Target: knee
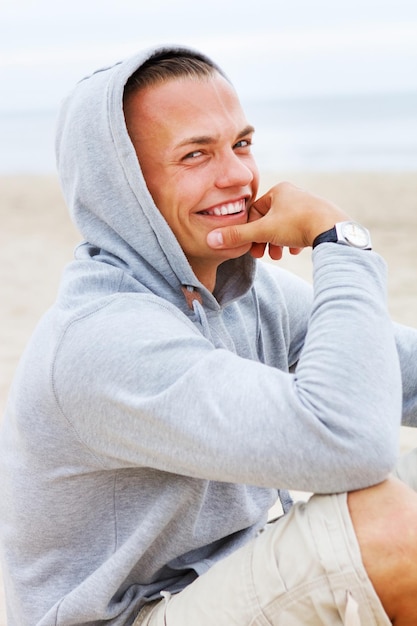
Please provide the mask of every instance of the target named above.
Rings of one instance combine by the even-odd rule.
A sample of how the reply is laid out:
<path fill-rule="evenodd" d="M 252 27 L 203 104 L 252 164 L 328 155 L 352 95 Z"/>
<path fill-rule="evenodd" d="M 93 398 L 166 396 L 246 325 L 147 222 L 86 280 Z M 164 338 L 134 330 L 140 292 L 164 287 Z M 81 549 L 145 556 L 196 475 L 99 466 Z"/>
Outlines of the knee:
<path fill-rule="evenodd" d="M 393 560 L 407 557 L 407 552 L 417 553 L 417 493 L 395 477 L 391 477 L 385 481 L 375 486 L 348 494 L 348 507 L 364 561 L 367 560 L 368 553 L 373 548 L 378 549 L 379 558 L 391 556 Z"/>
<path fill-rule="evenodd" d="M 382 483 L 373 487 L 348 494 L 348 506 L 360 549 L 364 566 L 373 585 L 388 615 L 392 618 L 398 614 L 398 606 L 403 605 L 411 595 L 414 599 L 417 589 L 417 494 L 397 478 L 391 477 Z"/>

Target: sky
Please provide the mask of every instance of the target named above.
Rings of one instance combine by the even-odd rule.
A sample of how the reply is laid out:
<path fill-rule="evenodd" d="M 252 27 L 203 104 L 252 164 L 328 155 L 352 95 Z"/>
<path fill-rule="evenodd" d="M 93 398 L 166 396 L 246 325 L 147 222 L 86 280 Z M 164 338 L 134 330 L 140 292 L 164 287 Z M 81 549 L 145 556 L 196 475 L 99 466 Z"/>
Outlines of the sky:
<path fill-rule="evenodd" d="M 209 0 L 202 2 L 195 0 L 72 0 L 0 0 L 0 111 L 36 109 L 54 109 L 77 81 L 94 70 L 118 61 L 144 47 L 162 43 L 188 44 L 198 48 L 216 60 L 228 74 L 243 99 L 283 98 L 310 95 L 374 93 L 417 91 L 417 0 L 250 0 Z"/>

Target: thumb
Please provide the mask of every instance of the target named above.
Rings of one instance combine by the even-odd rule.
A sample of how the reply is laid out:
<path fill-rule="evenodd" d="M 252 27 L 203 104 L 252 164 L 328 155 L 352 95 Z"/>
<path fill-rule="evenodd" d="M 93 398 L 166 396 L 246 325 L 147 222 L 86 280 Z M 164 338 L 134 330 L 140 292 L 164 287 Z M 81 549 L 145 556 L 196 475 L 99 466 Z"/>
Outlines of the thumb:
<path fill-rule="evenodd" d="M 207 238 L 208 245 L 212 248 L 218 249 L 235 248 L 247 244 L 252 244 L 259 236 L 259 226 L 254 226 L 255 222 L 249 222 L 244 224 L 219 228 L 208 233 Z"/>

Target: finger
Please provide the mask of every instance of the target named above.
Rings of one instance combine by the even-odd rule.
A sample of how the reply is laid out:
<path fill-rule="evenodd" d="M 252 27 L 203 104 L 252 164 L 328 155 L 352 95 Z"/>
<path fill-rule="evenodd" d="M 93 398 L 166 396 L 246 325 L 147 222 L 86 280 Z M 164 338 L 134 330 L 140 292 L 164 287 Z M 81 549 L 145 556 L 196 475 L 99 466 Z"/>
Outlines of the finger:
<path fill-rule="evenodd" d="M 264 256 L 266 247 L 266 243 L 253 243 L 251 248 L 250 253 L 254 258 L 261 258 Z"/>
<path fill-rule="evenodd" d="M 252 222 L 261 219 L 264 215 L 265 214 L 261 212 L 254 206 L 256 205 L 252 205 L 249 209 L 248 218 L 248 222 Z"/>
<path fill-rule="evenodd" d="M 271 191 L 256 200 L 252 205 L 250 210 L 250 214 L 253 213 L 258 215 L 257 219 L 265 215 L 270 210 L 272 202 L 272 198 Z"/>
<path fill-rule="evenodd" d="M 210 247 L 216 249 L 235 248 L 250 243 L 262 240 L 259 236 L 259 230 L 258 221 L 251 222 L 239 225 L 220 228 L 209 232 L 207 236 L 207 242 Z"/>
<path fill-rule="evenodd" d="M 271 244 L 269 244 L 268 248 L 268 252 L 271 259 L 275 260 L 279 260 L 282 258 L 283 252 L 283 248 L 284 247 Z"/>

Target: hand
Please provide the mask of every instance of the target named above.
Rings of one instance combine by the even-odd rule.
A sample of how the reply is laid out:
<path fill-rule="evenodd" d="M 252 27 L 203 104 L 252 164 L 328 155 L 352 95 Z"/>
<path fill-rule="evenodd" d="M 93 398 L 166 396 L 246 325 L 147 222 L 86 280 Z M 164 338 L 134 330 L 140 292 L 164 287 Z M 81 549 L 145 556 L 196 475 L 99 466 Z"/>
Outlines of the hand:
<path fill-rule="evenodd" d="M 254 203 L 249 210 L 248 222 L 245 224 L 215 229 L 208 234 L 207 241 L 210 247 L 218 249 L 234 248 L 252 242 L 251 254 L 255 257 L 261 257 L 264 253 L 266 247 L 269 243 L 269 255 L 276 260 L 281 258 L 283 248 L 287 246 L 292 254 L 296 254 L 306 247 L 311 246 L 316 236 L 333 227 L 336 222 L 351 219 L 344 211 L 329 201 L 299 188 L 287 182 L 283 182 L 276 185 Z"/>

